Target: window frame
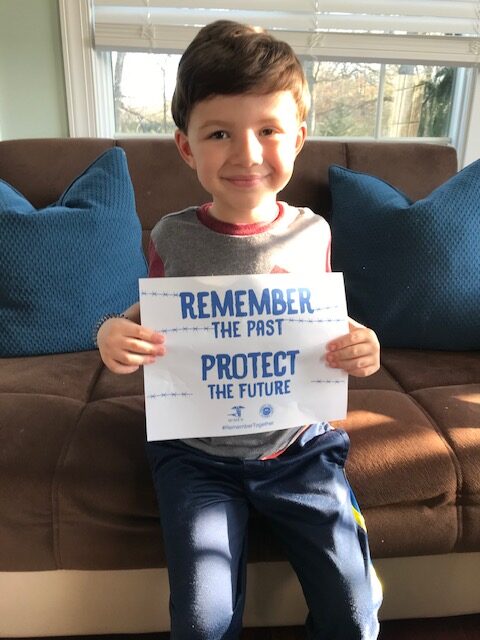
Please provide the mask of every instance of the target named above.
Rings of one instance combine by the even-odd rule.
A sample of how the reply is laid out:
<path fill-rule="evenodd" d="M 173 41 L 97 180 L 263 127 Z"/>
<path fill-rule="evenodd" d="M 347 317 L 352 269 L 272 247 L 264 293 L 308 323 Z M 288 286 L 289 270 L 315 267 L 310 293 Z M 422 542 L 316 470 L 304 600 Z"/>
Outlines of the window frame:
<path fill-rule="evenodd" d="M 116 135 L 115 130 L 112 87 L 113 83 L 110 53 L 105 51 L 96 51 L 93 46 L 93 36 L 91 18 L 91 0 L 58 0 L 59 4 L 69 128 L 70 137 L 126 137 L 125 134 Z M 480 156 L 480 143 L 474 144 L 474 140 L 480 140 L 480 67 L 472 67 L 463 74 L 462 85 L 455 93 L 450 142 L 436 138 L 398 138 L 399 143 L 412 142 L 424 142 L 451 143 L 457 150 L 459 166 L 462 167 Z M 385 138 L 356 138 L 361 140 L 384 139 Z"/>

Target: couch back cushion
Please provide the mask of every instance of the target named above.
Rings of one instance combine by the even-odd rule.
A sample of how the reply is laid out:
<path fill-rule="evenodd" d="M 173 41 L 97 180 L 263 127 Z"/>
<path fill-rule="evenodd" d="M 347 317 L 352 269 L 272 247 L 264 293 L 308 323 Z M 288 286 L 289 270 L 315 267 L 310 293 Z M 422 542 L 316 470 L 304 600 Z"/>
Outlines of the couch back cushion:
<path fill-rule="evenodd" d="M 137 211 L 142 225 L 144 250 L 147 245 L 150 232 L 157 221 L 165 214 L 188 206 L 206 202 L 210 197 L 199 184 L 194 173 L 180 158 L 173 139 L 153 136 L 148 138 L 108 139 L 88 139 L 84 138 L 13 140 L 0 142 L 0 177 L 14 186 L 38 209 L 58 199 L 65 188 L 78 174 L 102 152 L 117 145 L 125 151 L 136 198 Z M 329 166 L 333 164 L 373 174 L 391 183 L 415 200 L 426 196 L 456 172 L 456 151 L 451 147 L 419 143 L 403 143 L 324 140 L 312 139 L 307 141 L 296 161 L 293 177 L 279 197 L 293 205 L 307 206 L 317 213 L 327 217 L 331 208 L 328 175 Z"/>
<path fill-rule="evenodd" d="M 96 322 L 105 314 L 122 311 L 138 299 L 138 278 L 146 275 L 146 266 L 141 247 L 141 226 L 136 214 L 133 188 L 129 175 L 125 154 L 121 149 L 111 148 L 105 152 L 78 176 L 55 203 L 38 209 L 21 193 L 5 181 L 0 180 L 0 357 L 88 350 L 94 347 L 93 333 Z M 43 160 L 47 167 L 49 159 L 47 154 Z"/>

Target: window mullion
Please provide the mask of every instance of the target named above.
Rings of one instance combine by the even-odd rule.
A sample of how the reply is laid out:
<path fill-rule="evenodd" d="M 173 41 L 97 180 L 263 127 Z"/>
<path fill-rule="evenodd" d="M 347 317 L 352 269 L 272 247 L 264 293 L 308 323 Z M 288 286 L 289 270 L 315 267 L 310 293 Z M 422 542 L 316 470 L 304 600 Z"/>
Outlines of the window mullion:
<path fill-rule="evenodd" d="M 381 64 L 380 66 L 379 85 L 377 103 L 375 123 L 375 129 L 374 136 L 376 140 L 382 137 L 382 119 L 383 115 L 384 95 L 385 86 L 386 68 L 386 64 Z"/>
<path fill-rule="evenodd" d="M 111 56 L 111 52 L 106 52 L 98 51 L 95 56 L 94 81 L 95 79 L 96 120 L 97 136 L 110 138 L 115 136 L 114 107 L 113 84 L 113 78 Z"/>
<path fill-rule="evenodd" d="M 459 163 L 459 169 L 478 158 L 479 154 L 478 149 L 478 143 L 480 131 L 480 70 L 477 68 L 463 70 L 462 77 L 462 85 L 455 93 L 455 101 L 452 110 L 452 117 L 450 129 L 450 134 L 453 146 L 456 146 Z"/>

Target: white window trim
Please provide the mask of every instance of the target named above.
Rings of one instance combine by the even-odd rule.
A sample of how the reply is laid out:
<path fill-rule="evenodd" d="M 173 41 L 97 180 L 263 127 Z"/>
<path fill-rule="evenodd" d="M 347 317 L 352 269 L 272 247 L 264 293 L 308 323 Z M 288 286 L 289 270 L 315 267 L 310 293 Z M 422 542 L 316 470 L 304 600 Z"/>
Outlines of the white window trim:
<path fill-rule="evenodd" d="M 460 120 L 460 130 L 458 133 L 458 143 L 457 150 L 459 162 L 459 169 L 480 158 L 480 68 L 476 68 L 470 76 L 471 88 L 468 94 L 469 98 L 468 103 L 466 95 L 464 99 L 465 103 L 463 116 Z"/>
<path fill-rule="evenodd" d="M 70 137 L 114 137 L 114 124 L 109 114 L 113 112 L 112 80 L 108 54 L 94 52 L 90 0 L 59 0 L 59 7 L 65 78 L 69 131 Z"/>
<path fill-rule="evenodd" d="M 93 47 L 93 38 L 91 16 L 91 0 L 59 0 L 69 127 L 70 137 L 115 137 L 115 128 L 112 116 L 113 112 L 112 73 L 109 54 L 104 52 L 96 52 Z M 457 131 L 453 132 L 453 142 L 457 149 L 460 168 L 480 157 L 480 70 L 476 69 L 470 74 L 455 107 L 459 116 Z M 431 139 L 417 138 L 416 142 L 431 142 Z"/>

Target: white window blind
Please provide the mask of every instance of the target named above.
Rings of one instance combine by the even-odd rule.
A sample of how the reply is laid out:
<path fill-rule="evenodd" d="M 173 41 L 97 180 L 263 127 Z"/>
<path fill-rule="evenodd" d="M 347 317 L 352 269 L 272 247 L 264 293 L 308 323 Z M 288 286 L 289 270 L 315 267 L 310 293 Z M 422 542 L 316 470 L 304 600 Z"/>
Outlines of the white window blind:
<path fill-rule="evenodd" d="M 325 60 L 352 60 L 438 64 L 447 63 L 451 65 L 472 66 L 480 63 L 480 0 L 236 0 L 188 0 L 182 3 L 177 0 L 93 0 L 95 48 L 104 50 L 183 51 L 201 26 L 218 19 L 228 19 L 263 27 L 290 43 L 298 54 L 313 55 Z"/>

